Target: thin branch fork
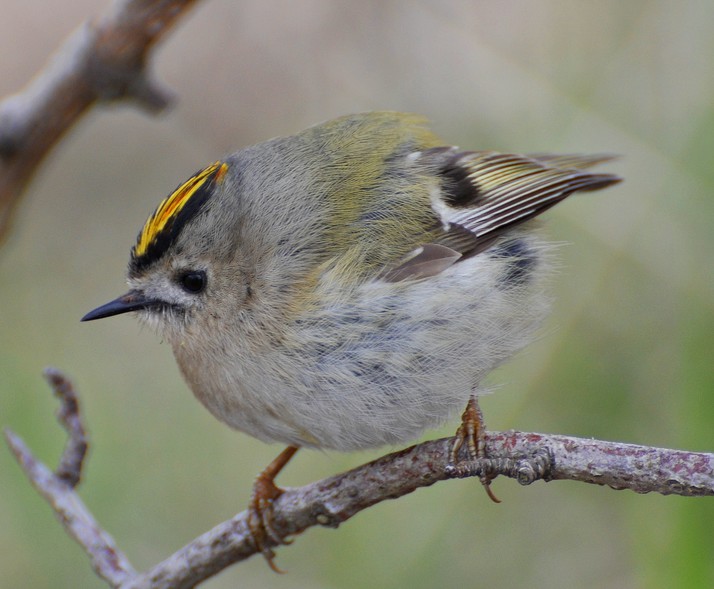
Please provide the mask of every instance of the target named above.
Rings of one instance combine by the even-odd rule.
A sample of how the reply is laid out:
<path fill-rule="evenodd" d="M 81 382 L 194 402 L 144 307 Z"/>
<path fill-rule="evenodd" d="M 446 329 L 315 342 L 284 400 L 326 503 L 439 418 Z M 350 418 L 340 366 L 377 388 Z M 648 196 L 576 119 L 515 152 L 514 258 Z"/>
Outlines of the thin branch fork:
<path fill-rule="evenodd" d="M 652 492 L 690 496 L 714 496 L 714 454 L 680 451 L 565 436 L 508 431 L 486 433 L 486 460 L 448 465 L 453 437 L 422 443 L 388 455 L 344 473 L 298 488 L 289 488 L 275 501 L 273 528 L 284 539 L 317 525 L 335 528 L 364 509 L 387 499 L 395 499 L 418 489 L 449 478 L 509 476 L 526 485 L 538 480 L 573 480 L 643 493 Z M 76 394 L 70 381 L 57 370 L 48 369 L 45 374 L 61 403 L 58 417 L 69 436 L 58 470 L 54 472 L 35 458 L 19 436 L 6 428 L 5 435 L 8 444 L 28 478 L 50 505 L 67 531 L 89 555 L 94 570 L 113 587 L 125 589 L 172 589 L 193 587 L 232 564 L 246 559 L 257 552 L 248 525 L 248 512 L 244 511 L 208 531 L 147 572 L 137 573 L 109 534 L 101 528 L 73 488 L 80 479 L 87 443 Z"/>
<path fill-rule="evenodd" d="M 170 93 L 151 80 L 147 70 L 148 57 L 152 48 L 169 30 L 179 17 L 195 4 L 196 0 L 117 0 L 109 13 L 96 22 L 83 25 L 64 44 L 51 61 L 23 91 L 0 102 L 0 242 L 5 237 L 13 212 L 36 169 L 55 144 L 95 103 L 131 99 L 147 111 L 156 112 L 166 108 L 172 100 Z"/>
<path fill-rule="evenodd" d="M 5 439 L 20 465 L 34 487 L 48 502 L 68 534 L 78 542 L 89 556 L 95 572 L 113 587 L 119 587 L 137 575 L 128 559 L 123 555 L 110 535 L 104 531 L 74 490 L 81 479 L 82 469 L 88 446 L 85 430 L 80 413 L 78 397 L 71 382 L 59 370 L 47 368 L 44 375 L 61 403 L 57 414 L 58 420 L 69 436 L 55 473 L 33 455 L 22 439 L 8 428 L 4 430 Z"/>

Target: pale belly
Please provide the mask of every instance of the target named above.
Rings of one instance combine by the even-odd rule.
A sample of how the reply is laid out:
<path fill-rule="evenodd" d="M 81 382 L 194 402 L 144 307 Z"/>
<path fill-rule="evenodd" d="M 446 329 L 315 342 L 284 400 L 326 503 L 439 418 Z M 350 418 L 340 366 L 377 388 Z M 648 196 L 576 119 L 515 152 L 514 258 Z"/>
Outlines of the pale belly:
<path fill-rule="evenodd" d="M 524 280 L 520 273 L 524 266 L 508 265 L 502 253 L 490 256 L 481 255 L 458 264 L 439 275 L 420 282 L 364 285 L 352 298 L 304 315 L 290 324 L 289 336 L 273 347 L 264 347 L 259 354 L 251 352 L 236 337 L 236 345 L 220 352 L 175 351 L 185 377 L 198 399 L 220 420 L 259 439 L 294 445 L 349 450 L 406 442 L 462 411 L 471 394 L 475 393 L 486 374 L 529 342 L 548 309 L 539 279 Z"/>

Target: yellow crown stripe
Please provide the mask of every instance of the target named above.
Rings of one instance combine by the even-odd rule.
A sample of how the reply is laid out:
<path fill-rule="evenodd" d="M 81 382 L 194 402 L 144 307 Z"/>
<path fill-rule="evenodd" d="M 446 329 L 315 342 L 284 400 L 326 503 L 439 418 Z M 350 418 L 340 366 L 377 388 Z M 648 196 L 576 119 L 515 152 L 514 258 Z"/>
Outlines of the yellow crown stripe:
<path fill-rule="evenodd" d="M 174 192 L 161 202 L 154 214 L 149 217 L 141 232 L 135 248 L 135 256 L 143 256 L 157 236 L 180 212 L 198 190 L 208 181 L 220 182 L 229 167 L 226 163 L 215 162 L 187 180 L 177 188 Z"/>

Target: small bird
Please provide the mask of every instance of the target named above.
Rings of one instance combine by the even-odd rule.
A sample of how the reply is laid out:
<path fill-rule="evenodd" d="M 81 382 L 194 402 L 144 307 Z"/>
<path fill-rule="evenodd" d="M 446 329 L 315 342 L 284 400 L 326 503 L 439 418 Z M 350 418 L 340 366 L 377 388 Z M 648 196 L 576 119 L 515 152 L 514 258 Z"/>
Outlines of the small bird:
<path fill-rule="evenodd" d="M 283 492 L 273 481 L 300 446 L 348 451 L 406 442 L 451 418 L 466 405 L 451 456 L 455 462 L 463 445 L 474 460 L 482 454 L 483 425 L 477 399 L 484 376 L 532 340 L 549 307 L 544 281 L 550 272 L 549 249 L 533 219 L 574 192 L 602 189 L 620 181 L 616 175 L 586 171 L 593 165 L 609 160 L 610 156 L 556 155 L 527 156 L 489 151 L 466 151 L 442 143 L 419 116 L 392 112 L 373 112 L 340 117 L 298 133 L 242 149 L 194 174 L 165 199 L 145 223 L 130 254 L 127 293 L 83 316 L 83 322 L 133 311 L 169 341 L 184 378 L 199 401 L 220 421 L 266 442 L 278 441 L 288 446 L 256 479 L 250 507 L 252 532 L 257 547 L 275 570 L 274 554 L 265 541 L 282 542 L 271 526 L 272 502 Z"/>

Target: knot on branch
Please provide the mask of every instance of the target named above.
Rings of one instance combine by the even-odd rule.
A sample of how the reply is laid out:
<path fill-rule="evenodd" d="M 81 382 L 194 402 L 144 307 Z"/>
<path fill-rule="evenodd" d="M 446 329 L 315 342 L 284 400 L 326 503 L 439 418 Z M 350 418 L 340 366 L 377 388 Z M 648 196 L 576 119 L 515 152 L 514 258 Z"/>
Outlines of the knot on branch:
<path fill-rule="evenodd" d="M 332 514 L 324 511 L 319 511 L 321 512 L 316 513 L 314 517 L 316 523 L 321 526 L 326 527 L 333 528 L 337 528 L 339 525 L 339 519 Z"/>

